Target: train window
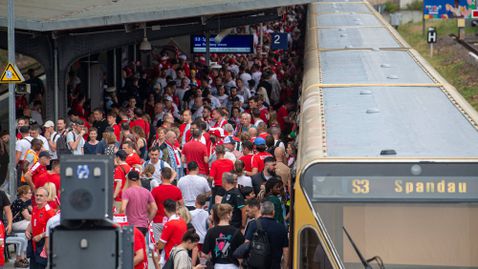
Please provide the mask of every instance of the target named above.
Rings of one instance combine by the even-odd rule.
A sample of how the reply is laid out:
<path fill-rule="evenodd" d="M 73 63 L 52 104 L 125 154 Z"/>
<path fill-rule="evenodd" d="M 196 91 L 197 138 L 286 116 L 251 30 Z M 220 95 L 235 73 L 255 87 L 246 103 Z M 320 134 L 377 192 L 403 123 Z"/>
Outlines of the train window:
<path fill-rule="evenodd" d="M 316 232 L 311 228 L 306 228 L 302 230 L 300 237 L 300 247 L 299 251 L 300 255 L 300 264 L 299 268 L 308 269 L 332 269 L 330 262 L 320 242 Z"/>

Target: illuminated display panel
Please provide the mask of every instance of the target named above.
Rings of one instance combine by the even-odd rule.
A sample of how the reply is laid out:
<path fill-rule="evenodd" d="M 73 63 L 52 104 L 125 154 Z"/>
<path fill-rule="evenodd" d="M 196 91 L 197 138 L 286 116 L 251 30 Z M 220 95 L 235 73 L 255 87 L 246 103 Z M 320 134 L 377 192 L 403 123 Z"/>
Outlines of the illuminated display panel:
<path fill-rule="evenodd" d="M 302 180 L 302 184 L 309 198 L 315 202 L 325 201 L 338 202 L 446 202 L 478 202 L 478 163 L 450 163 L 428 162 L 426 163 L 318 163 L 308 168 Z"/>

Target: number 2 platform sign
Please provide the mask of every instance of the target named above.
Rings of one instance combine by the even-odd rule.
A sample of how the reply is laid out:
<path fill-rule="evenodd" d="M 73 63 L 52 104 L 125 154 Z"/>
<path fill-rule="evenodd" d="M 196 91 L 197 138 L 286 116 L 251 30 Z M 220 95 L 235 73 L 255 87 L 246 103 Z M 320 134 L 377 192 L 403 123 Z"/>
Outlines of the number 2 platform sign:
<path fill-rule="evenodd" d="M 274 50 L 280 50 L 278 49 L 287 50 L 288 48 L 288 34 L 286 33 L 272 33 L 271 36 L 272 37 L 271 44 L 271 49 Z"/>

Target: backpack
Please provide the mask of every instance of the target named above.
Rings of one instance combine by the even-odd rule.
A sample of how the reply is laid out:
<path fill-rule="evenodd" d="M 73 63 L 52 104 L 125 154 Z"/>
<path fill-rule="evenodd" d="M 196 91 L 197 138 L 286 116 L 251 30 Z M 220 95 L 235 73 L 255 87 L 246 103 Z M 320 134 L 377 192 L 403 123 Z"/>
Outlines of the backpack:
<path fill-rule="evenodd" d="M 250 247 L 251 247 L 247 261 L 248 268 L 266 268 L 270 267 L 271 253 L 270 245 L 268 237 L 267 232 L 263 229 L 259 219 L 257 219 L 256 224 L 257 228 L 253 235 Z"/>
<path fill-rule="evenodd" d="M 284 143 L 280 140 L 281 139 L 277 140 L 273 146 L 267 150 L 271 155 L 274 155 L 274 152 L 276 148 L 280 146 L 281 143 Z"/>
<path fill-rule="evenodd" d="M 151 178 L 141 178 L 141 183 L 142 187 L 150 191 L 151 191 Z"/>
<path fill-rule="evenodd" d="M 67 133 L 61 134 L 56 143 L 56 148 L 57 156 L 60 157 L 61 155 L 72 154 L 72 153 L 69 146 L 67 142 L 67 136 L 69 132 L 65 132 Z M 76 137 L 74 132 L 71 132 L 73 135 L 74 140 L 76 140 Z"/>
<path fill-rule="evenodd" d="M 174 254 L 171 250 L 170 256 L 168 260 L 162 268 L 163 269 L 174 269 L 174 261 L 176 254 L 182 251 L 184 251 L 184 249 L 182 249 L 180 250 L 175 253 Z"/>

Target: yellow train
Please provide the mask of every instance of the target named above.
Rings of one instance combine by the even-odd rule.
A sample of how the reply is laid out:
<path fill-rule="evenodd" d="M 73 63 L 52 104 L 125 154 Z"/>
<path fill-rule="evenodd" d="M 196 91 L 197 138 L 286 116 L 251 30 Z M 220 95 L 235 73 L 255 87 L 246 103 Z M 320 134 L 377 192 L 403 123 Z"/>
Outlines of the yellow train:
<path fill-rule="evenodd" d="M 329 2 L 321 1 L 308 5 L 303 85 L 301 93 L 301 110 L 297 177 L 294 185 L 291 235 L 293 267 L 302 269 L 313 268 L 478 268 L 478 146 L 477 113 L 452 86 L 448 83 L 412 48 L 397 33 L 367 2 L 350 0 Z"/>

